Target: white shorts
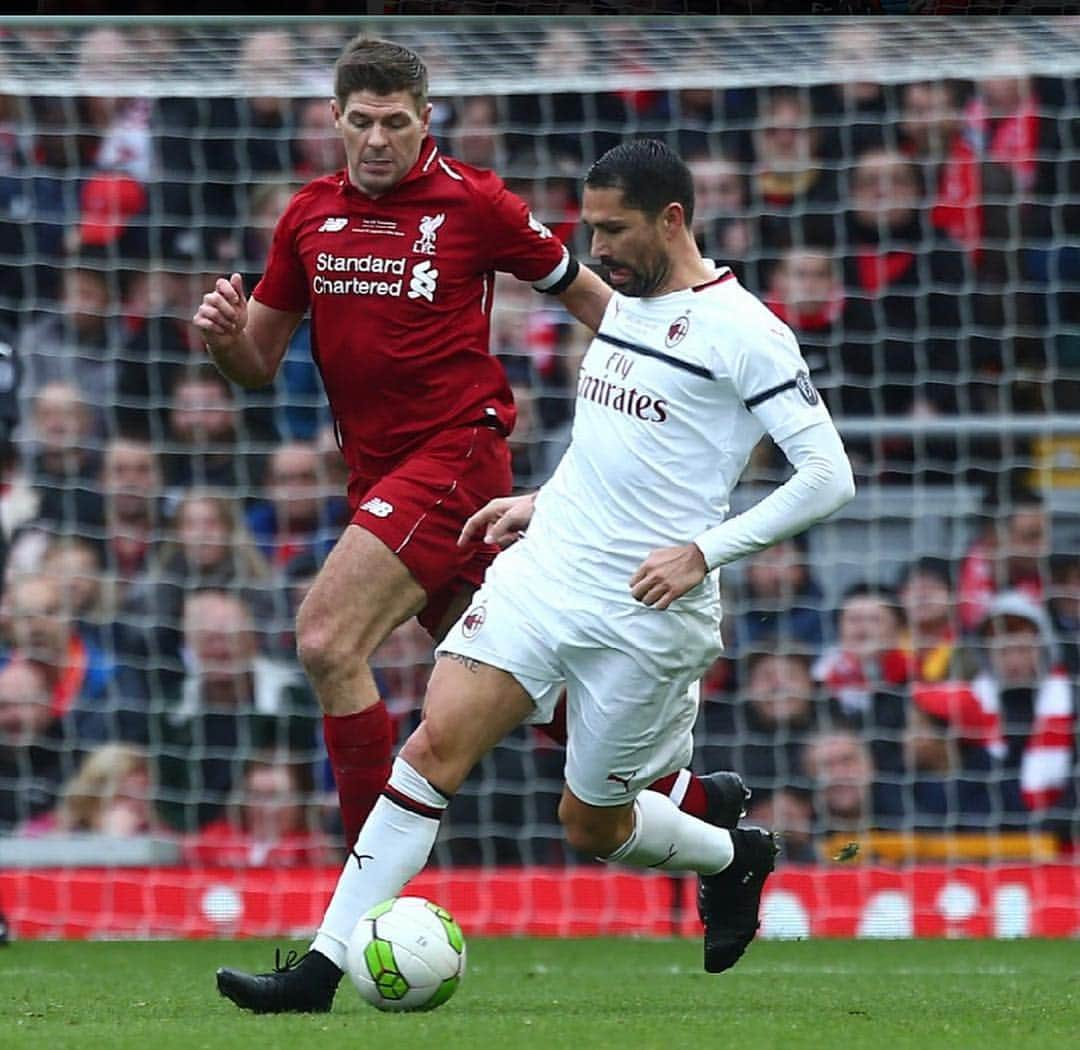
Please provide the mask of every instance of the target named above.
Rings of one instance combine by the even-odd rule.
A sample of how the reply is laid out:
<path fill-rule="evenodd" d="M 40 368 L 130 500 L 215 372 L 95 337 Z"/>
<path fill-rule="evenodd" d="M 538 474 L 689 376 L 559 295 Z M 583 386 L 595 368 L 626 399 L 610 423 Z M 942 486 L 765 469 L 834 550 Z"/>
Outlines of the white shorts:
<path fill-rule="evenodd" d="M 550 722 L 563 687 L 567 692 L 567 752 L 564 779 L 575 797 L 599 807 L 625 803 L 655 780 L 688 764 L 693 752 L 693 727 L 697 717 L 700 678 L 722 650 L 718 620 L 709 613 L 652 609 L 636 603 L 609 601 L 575 593 L 541 575 L 521 542 L 497 557 L 467 612 L 456 623 L 435 652 L 453 652 L 509 672 L 520 682 L 536 704 L 530 723 Z"/>

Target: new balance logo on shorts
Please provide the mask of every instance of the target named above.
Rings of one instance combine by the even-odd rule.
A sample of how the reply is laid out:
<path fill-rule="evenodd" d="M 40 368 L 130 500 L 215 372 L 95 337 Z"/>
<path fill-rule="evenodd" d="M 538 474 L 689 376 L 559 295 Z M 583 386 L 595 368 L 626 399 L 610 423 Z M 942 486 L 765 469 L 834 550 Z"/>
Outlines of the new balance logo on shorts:
<path fill-rule="evenodd" d="M 348 219 L 343 217 L 327 217 L 316 232 L 339 232 L 344 229 L 348 223 Z"/>
<path fill-rule="evenodd" d="M 429 302 L 433 302 L 439 272 L 428 259 L 416 264 L 412 269 L 409 288 L 407 295 L 411 299 L 422 298 Z"/>
<path fill-rule="evenodd" d="M 373 497 L 362 504 L 360 509 L 366 511 L 379 518 L 386 518 L 395 511 L 393 505 L 386 501 L 376 497 Z"/>

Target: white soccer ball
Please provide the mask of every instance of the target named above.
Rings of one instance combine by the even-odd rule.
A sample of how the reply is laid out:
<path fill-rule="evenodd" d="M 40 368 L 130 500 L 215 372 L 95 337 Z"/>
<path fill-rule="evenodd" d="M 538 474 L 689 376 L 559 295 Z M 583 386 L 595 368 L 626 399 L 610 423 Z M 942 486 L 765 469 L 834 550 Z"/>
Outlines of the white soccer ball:
<path fill-rule="evenodd" d="M 382 1011 L 430 1010 L 445 1003 L 454 993 L 465 971 L 466 949 L 462 931 L 448 911 L 422 897 L 403 896 L 387 900 L 370 909 L 358 922 L 350 938 L 346 959 L 347 973 L 362 997 Z"/>

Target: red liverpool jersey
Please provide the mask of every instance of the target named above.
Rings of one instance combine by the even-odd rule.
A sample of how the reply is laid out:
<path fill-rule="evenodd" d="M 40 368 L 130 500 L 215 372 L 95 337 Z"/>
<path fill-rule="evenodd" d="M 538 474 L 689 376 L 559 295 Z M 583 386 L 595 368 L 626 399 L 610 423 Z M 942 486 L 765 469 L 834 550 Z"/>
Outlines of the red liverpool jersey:
<path fill-rule="evenodd" d="M 425 139 L 417 163 L 397 186 L 375 200 L 353 187 L 344 171 L 312 181 L 295 195 L 277 224 L 266 269 L 252 295 L 266 306 L 290 312 L 311 311 L 312 347 L 342 439 L 344 454 L 353 475 L 376 476 L 438 431 L 495 414 L 509 432 L 516 416 L 503 367 L 488 353 L 494 270 L 505 271 L 540 288 L 552 286 L 565 275 L 570 260 L 564 246 L 493 173 L 443 158 L 431 138 Z"/>

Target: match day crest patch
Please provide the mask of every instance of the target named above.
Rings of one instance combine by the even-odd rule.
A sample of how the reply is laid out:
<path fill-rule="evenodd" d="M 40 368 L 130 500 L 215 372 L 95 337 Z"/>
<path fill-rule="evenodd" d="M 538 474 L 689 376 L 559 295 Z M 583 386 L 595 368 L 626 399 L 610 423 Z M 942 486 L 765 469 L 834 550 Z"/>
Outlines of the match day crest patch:
<path fill-rule="evenodd" d="M 799 393 L 806 402 L 812 406 L 818 404 L 819 400 L 819 396 L 810 379 L 808 372 L 803 369 L 796 373 L 795 384 Z"/>
<path fill-rule="evenodd" d="M 668 329 L 664 344 L 669 348 L 673 347 L 679 343 L 686 336 L 689 326 L 689 319 L 686 315 L 682 315 L 672 322 Z"/>

